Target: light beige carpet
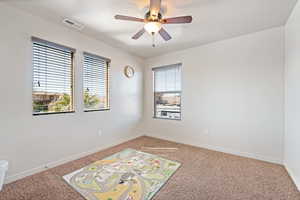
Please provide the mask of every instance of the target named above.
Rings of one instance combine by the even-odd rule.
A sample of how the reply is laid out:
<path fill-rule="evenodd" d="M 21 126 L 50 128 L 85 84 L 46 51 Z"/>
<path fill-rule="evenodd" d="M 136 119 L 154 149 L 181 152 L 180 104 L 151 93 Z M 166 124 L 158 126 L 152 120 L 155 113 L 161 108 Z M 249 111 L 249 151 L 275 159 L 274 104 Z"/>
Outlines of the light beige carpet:
<path fill-rule="evenodd" d="M 175 175 L 171 177 L 164 187 L 154 196 L 153 200 L 300 200 L 300 194 L 283 166 L 255 160 L 240 157 L 204 149 L 165 141 L 148 137 L 142 137 L 108 149 L 46 171 L 15 182 L 5 186 L 0 195 L 0 200 L 84 200 L 84 198 L 64 181 L 61 177 L 96 161 L 118 152 L 126 148 L 132 148 L 145 151 L 142 147 L 166 147 L 179 148 L 174 152 L 164 152 L 164 155 L 167 159 L 179 161 L 182 165 L 178 170 Z"/>

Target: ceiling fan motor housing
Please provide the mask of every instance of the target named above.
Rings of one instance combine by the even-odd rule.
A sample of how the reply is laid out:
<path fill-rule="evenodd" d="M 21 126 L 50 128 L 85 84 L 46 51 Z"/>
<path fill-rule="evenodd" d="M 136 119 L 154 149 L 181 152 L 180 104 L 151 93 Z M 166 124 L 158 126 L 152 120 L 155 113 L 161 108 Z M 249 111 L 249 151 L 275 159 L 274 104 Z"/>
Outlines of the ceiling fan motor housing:
<path fill-rule="evenodd" d="M 159 13 L 156 15 L 151 15 L 151 13 L 149 10 L 145 15 L 145 19 L 148 21 L 155 21 L 156 22 L 161 21 L 162 17 L 162 15 L 163 14 Z"/>

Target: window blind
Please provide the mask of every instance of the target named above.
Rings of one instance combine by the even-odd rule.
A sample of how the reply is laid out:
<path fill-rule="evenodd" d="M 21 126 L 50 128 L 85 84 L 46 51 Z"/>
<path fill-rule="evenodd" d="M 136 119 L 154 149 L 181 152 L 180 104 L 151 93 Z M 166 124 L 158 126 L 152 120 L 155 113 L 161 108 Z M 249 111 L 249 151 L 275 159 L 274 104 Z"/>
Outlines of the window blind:
<path fill-rule="evenodd" d="M 72 102 L 73 90 L 72 86 L 73 80 L 73 54 L 75 50 L 53 43 L 36 38 L 32 38 L 33 48 L 33 55 L 32 59 L 33 69 L 33 93 L 34 113 L 55 112 L 67 112 L 73 110 Z M 59 108 L 55 103 L 63 95 L 68 98 L 69 104 L 65 102 L 66 105 Z"/>
<path fill-rule="evenodd" d="M 176 65 L 171 65 L 163 67 L 155 68 L 153 68 L 154 76 L 154 92 L 180 92 L 181 90 L 181 64 L 174 64 Z"/>
<path fill-rule="evenodd" d="M 104 110 L 109 109 L 109 66 L 110 60 L 102 57 L 84 52 L 84 60 L 83 67 L 84 71 L 83 76 L 84 98 L 84 103 L 85 111 Z"/>
<path fill-rule="evenodd" d="M 153 68 L 154 84 L 154 117 L 161 119 L 168 119 L 181 120 L 181 64 L 175 64 L 156 68 Z"/>

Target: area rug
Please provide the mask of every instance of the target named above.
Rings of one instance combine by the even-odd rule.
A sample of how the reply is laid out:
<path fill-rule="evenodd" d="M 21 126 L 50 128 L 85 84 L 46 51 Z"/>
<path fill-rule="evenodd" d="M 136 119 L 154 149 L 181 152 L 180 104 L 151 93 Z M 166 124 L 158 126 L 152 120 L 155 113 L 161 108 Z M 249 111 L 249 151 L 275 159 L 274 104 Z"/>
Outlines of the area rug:
<path fill-rule="evenodd" d="M 160 189 L 176 171 L 180 167 L 180 163 L 163 158 L 152 154 L 146 153 L 132 149 L 125 149 L 125 150 L 89 165 L 62 177 L 70 184 L 70 185 L 84 197 L 89 200 L 150 200 Z"/>

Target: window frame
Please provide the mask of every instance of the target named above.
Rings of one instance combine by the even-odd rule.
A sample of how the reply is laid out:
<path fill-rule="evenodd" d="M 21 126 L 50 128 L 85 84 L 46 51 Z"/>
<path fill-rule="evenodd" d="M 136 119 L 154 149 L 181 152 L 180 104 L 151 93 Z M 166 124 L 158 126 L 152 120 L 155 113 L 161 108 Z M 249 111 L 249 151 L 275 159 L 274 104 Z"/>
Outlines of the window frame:
<path fill-rule="evenodd" d="M 100 56 L 96 54 L 90 53 L 86 51 L 84 51 L 82 55 L 83 55 L 82 70 L 83 68 L 82 79 L 82 83 L 83 92 L 83 110 L 85 113 L 92 112 L 105 111 L 109 111 L 111 110 L 110 95 L 110 73 L 111 59 L 101 56 Z M 87 110 L 85 109 L 84 100 L 84 61 L 85 55 L 96 58 L 100 59 L 105 60 L 106 64 L 106 68 L 107 72 L 106 77 L 106 86 L 107 84 L 106 90 L 107 108 L 97 109 L 93 109 Z"/>
<path fill-rule="evenodd" d="M 32 115 L 34 116 L 49 115 L 62 114 L 75 113 L 75 85 L 75 80 L 74 82 L 75 76 L 75 71 L 74 69 L 75 65 L 75 61 L 76 55 L 75 57 L 76 49 L 63 45 L 45 40 L 34 36 L 32 36 L 31 39 L 31 52 L 32 58 L 31 56 L 32 63 L 31 61 L 32 73 L 32 93 L 31 97 L 32 103 Z M 32 98 L 34 90 L 33 89 L 33 83 L 34 77 L 33 79 L 34 74 L 33 69 L 33 51 L 34 43 L 38 43 L 42 45 L 47 45 L 53 48 L 64 49 L 70 51 L 71 55 L 71 64 L 70 68 L 71 72 L 70 71 L 71 78 L 70 82 L 71 92 L 71 107 L 70 111 L 54 112 L 42 112 L 38 113 L 34 112 L 33 107 L 33 98 Z"/>
<path fill-rule="evenodd" d="M 173 64 L 157 67 L 153 67 L 152 70 L 153 89 L 153 102 L 154 110 L 152 118 L 155 119 L 162 120 L 160 119 L 165 120 L 178 121 L 182 121 L 182 63 L 175 63 L 177 64 Z M 156 85 L 154 84 L 156 83 L 155 78 L 155 71 L 156 69 L 172 67 L 173 66 L 177 66 L 175 65 L 179 65 L 181 69 L 180 75 L 181 79 L 181 90 L 179 91 L 171 91 L 155 92 Z M 173 118 L 165 118 L 156 116 L 156 110 L 157 112 L 156 105 L 156 93 L 165 94 L 180 94 L 180 118 L 177 119 Z"/>

